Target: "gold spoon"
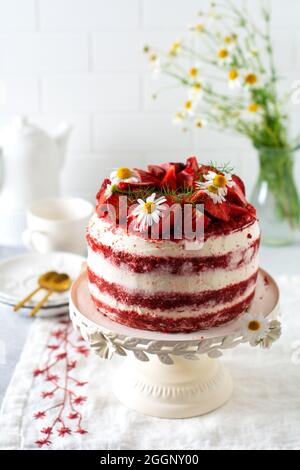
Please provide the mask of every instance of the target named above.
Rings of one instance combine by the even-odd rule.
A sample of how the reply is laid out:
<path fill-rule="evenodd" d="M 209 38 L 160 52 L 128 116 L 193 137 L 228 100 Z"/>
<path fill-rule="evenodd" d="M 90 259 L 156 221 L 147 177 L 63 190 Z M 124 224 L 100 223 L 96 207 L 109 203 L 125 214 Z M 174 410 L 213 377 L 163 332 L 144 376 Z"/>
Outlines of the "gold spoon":
<path fill-rule="evenodd" d="M 68 275 L 63 273 L 64 274 L 58 274 L 51 280 L 49 288 L 48 287 L 49 291 L 41 300 L 30 313 L 31 317 L 35 315 L 54 292 L 63 292 L 69 289 L 72 283 L 71 279 Z"/>
<path fill-rule="evenodd" d="M 43 274 L 39 277 L 38 282 L 38 287 L 16 305 L 14 307 L 14 312 L 16 312 L 34 296 L 38 291 L 42 289 L 46 289 L 48 290 L 50 289 L 52 285 L 51 283 L 54 278 L 58 275 L 58 273 L 54 271 L 50 271 Z"/>

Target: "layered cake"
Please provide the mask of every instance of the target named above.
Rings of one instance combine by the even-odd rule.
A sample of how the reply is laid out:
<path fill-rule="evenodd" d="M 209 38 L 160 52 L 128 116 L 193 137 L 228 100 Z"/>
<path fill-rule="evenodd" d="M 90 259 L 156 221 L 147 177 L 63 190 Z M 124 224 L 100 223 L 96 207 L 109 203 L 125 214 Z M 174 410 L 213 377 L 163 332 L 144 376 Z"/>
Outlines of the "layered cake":
<path fill-rule="evenodd" d="M 167 163 L 159 165 L 149 165 L 147 170 L 120 168 L 114 171 L 103 183 L 97 197 L 97 210 L 91 219 L 87 230 L 89 290 L 98 311 L 115 321 L 134 328 L 165 332 L 187 332 L 212 328 L 233 320 L 246 311 L 254 295 L 258 270 L 258 251 L 260 240 L 260 232 L 255 210 L 245 197 L 245 188 L 241 179 L 224 168 L 199 164 L 196 157 L 189 157 L 185 163 Z M 187 217 L 189 230 L 183 230 Z M 189 206 L 188 217 L 184 211 Z"/>

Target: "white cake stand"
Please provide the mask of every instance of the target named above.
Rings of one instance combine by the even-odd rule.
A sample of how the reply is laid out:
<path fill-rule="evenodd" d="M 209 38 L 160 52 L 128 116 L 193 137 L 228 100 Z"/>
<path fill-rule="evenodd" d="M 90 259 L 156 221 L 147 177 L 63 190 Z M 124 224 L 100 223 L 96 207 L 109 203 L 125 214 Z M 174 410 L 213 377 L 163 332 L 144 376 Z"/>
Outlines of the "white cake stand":
<path fill-rule="evenodd" d="M 126 357 L 123 364 L 116 374 L 113 391 L 122 403 L 144 414 L 164 418 L 185 418 L 202 415 L 218 408 L 228 400 L 232 393 L 233 385 L 230 375 L 217 358 L 222 355 L 221 350 L 232 348 L 247 341 L 242 334 L 240 321 L 236 320 L 222 327 L 186 334 L 168 334 L 130 328 L 112 321 L 97 311 L 88 293 L 87 276 L 85 270 L 74 283 L 70 295 L 70 314 L 74 327 L 80 331 L 83 337 L 100 357 L 108 360 L 114 353 Z M 264 314 L 271 322 L 277 314 L 279 309 L 279 290 L 274 280 L 264 271 L 260 269 L 255 297 L 248 312 L 256 314 Z"/>

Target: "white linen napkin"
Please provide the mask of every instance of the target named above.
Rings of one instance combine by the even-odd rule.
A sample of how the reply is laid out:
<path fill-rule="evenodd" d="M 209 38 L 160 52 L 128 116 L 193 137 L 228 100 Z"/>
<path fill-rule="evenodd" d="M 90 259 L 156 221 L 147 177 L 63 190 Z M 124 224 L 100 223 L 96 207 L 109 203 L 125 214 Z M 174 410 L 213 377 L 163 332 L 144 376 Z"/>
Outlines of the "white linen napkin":
<path fill-rule="evenodd" d="M 269 350 L 254 349 L 245 344 L 227 352 L 222 359 L 233 375 L 235 386 L 233 396 L 225 406 L 205 416 L 182 420 L 170 420 L 147 417 L 126 408 L 118 402 L 111 391 L 112 377 L 122 358 L 105 361 L 88 352 L 85 344 L 67 321 L 38 319 L 33 323 L 29 337 L 6 394 L 0 416 L 0 449 L 7 449 L 151 449 L 300 449 L 300 365 L 297 360 L 300 356 L 300 346 L 294 343 L 300 340 L 300 277 L 282 277 L 278 279 L 281 291 L 281 310 L 283 329 L 282 338 Z"/>

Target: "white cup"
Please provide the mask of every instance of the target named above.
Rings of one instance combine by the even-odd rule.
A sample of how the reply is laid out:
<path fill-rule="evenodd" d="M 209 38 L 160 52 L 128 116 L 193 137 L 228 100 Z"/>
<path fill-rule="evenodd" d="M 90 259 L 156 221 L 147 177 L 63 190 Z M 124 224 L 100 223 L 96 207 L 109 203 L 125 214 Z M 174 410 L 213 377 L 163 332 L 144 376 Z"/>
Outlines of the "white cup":
<path fill-rule="evenodd" d="M 94 210 L 93 205 L 88 201 L 78 198 L 52 198 L 35 202 L 27 211 L 27 229 L 23 232 L 22 239 L 24 244 L 27 249 L 41 253 L 46 253 L 54 251 L 66 251 L 82 255 L 86 254 L 85 230 L 89 220 Z"/>

